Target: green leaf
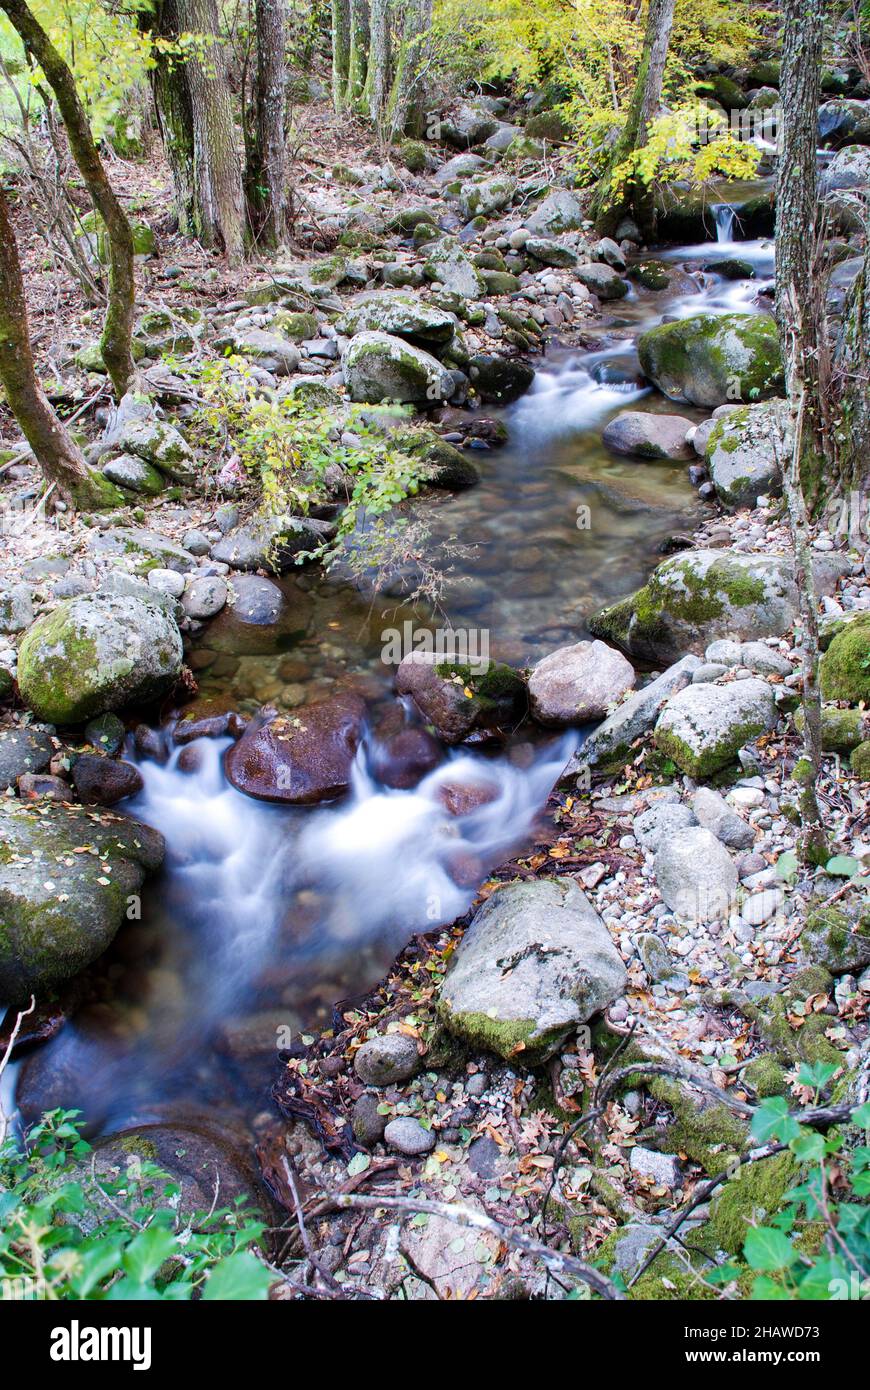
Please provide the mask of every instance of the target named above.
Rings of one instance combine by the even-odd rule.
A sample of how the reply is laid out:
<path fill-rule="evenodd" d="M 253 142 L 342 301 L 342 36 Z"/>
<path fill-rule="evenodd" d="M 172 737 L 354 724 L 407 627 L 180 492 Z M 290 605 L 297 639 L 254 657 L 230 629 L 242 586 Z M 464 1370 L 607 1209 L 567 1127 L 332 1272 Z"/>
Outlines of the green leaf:
<path fill-rule="evenodd" d="M 798 1258 L 789 1239 L 780 1231 L 767 1227 L 749 1229 L 744 1245 L 744 1254 L 751 1268 L 761 1271 L 774 1271 L 788 1269 Z"/>
<path fill-rule="evenodd" d="M 751 1129 L 752 1137 L 764 1143 L 776 1139 L 786 1144 L 801 1133 L 801 1127 L 790 1114 L 787 1102 L 784 1097 L 770 1097 L 762 1102 L 753 1118 Z"/>
<path fill-rule="evenodd" d="M 789 1148 L 801 1162 L 819 1162 L 826 1154 L 826 1145 L 823 1136 L 812 1131 L 808 1131 L 797 1136 L 790 1141 Z"/>
<path fill-rule="evenodd" d="M 860 862 L 852 856 L 844 855 L 836 855 L 829 860 L 826 866 L 826 872 L 831 875 L 850 878 L 860 872 L 861 866 Z"/>
<path fill-rule="evenodd" d="M 371 1163 L 371 1156 L 365 1153 L 357 1152 L 350 1161 L 347 1166 L 347 1175 L 352 1177 L 364 1172 L 368 1169 Z"/>
<path fill-rule="evenodd" d="M 214 1269 L 205 1286 L 202 1297 L 204 1301 L 265 1301 L 270 1287 L 275 1281 L 275 1276 L 250 1251 L 239 1251 L 227 1257 Z"/>
<path fill-rule="evenodd" d="M 816 1062 L 811 1064 L 803 1063 L 800 1067 L 798 1075 L 798 1082 L 815 1090 L 821 1090 L 840 1068 L 836 1065 Z"/>
<path fill-rule="evenodd" d="M 122 1266 L 133 1282 L 145 1284 L 155 1275 L 165 1261 L 177 1249 L 177 1240 L 175 1234 L 165 1227 L 153 1224 L 134 1237 L 127 1248 L 122 1260 Z"/>
<path fill-rule="evenodd" d="M 792 851 L 787 851 L 780 855 L 776 865 L 776 873 L 779 878 L 786 881 L 792 881 L 796 876 L 799 866 L 799 862 L 796 854 Z"/>

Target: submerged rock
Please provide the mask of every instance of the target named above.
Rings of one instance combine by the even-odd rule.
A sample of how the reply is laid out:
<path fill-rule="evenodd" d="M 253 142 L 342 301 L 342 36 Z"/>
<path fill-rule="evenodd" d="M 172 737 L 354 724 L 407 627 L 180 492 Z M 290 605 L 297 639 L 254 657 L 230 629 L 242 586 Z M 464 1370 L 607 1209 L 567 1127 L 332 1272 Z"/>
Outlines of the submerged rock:
<path fill-rule="evenodd" d="M 711 408 L 733 401 L 734 390 L 738 390 L 743 399 L 779 395 L 783 389 L 782 362 L 777 329 L 773 319 L 751 314 L 700 314 L 658 326 L 643 333 L 638 340 L 638 353 L 642 371 L 669 398 Z"/>
<path fill-rule="evenodd" d="M 143 703 L 162 695 L 180 674 L 183 642 L 174 619 L 157 603 L 133 596 L 100 593 L 68 599 L 33 625 L 23 639 L 19 654 L 18 680 L 23 700 L 42 720 L 61 725 L 81 723 L 108 710 L 116 710 L 132 702 Z"/>
<path fill-rule="evenodd" d="M 4 845 L 0 861 L 0 996 L 17 1003 L 33 992 L 38 995 L 83 970 L 106 950 L 124 919 L 131 895 L 138 893 L 146 873 L 159 868 L 165 848 L 161 834 L 138 822 L 106 814 L 101 816 L 61 802 L 41 802 L 38 808 L 12 800 L 0 801 L 0 839 Z"/>
<path fill-rule="evenodd" d="M 291 716 L 280 715 L 268 708 L 250 724 L 241 738 L 225 755 L 225 772 L 230 782 L 242 792 L 258 799 L 297 804 L 317 802 L 336 798 L 349 790 L 351 770 L 364 727 L 365 705 L 356 695 L 342 694 L 330 699 L 301 707 Z"/>
<path fill-rule="evenodd" d="M 572 1030 L 603 1009 L 623 991 L 626 976 L 623 964 L 601 919 L 575 881 L 564 878 L 511 883 L 495 891 L 477 913 L 453 956 L 441 992 L 438 1011 L 447 1028 L 472 1047 L 494 1051 L 506 1059 L 534 1066 L 548 1058 Z"/>

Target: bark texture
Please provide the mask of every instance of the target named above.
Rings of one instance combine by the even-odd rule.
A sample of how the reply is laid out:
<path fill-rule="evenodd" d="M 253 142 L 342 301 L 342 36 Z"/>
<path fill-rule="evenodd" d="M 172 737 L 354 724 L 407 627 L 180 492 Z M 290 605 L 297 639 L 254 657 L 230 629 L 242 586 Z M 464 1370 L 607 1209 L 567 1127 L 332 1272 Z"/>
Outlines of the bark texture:
<path fill-rule="evenodd" d="M 196 235 L 194 172 L 193 118 L 183 62 L 178 54 L 168 53 L 158 47 L 154 51 L 155 65 L 151 71 L 151 83 L 161 138 L 172 175 L 179 229 L 184 236 Z M 179 21 L 177 0 L 156 0 L 152 12 L 140 12 L 139 23 L 145 32 L 149 32 L 171 44 L 177 43 L 181 31 Z"/>
<path fill-rule="evenodd" d="M 332 75 L 333 106 L 338 114 L 344 109 L 348 77 L 350 49 L 350 0 L 331 0 Z"/>
<path fill-rule="evenodd" d="M 199 41 L 187 54 L 184 66 L 192 120 L 193 148 L 194 219 L 197 237 L 204 246 L 222 251 L 231 265 L 242 260 L 244 245 L 244 212 L 241 163 L 237 147 L 224 50 L 220 41 L 217 0 L 178 0 L 178 16 L 183 31 L 196 35 Z"/>
<path fill-rule="evenodd" d="M 98 505 L 102 498 L 101 480 L 91 474 L 80 451 L 56 415 L 37 378 L 31 347 L 24 288 L 16 241 L 5 194 L 0 183 L 0 375 L 9 405 L 46 478 L 70 505 Z"/>
<path fill-rule="evenodd" d="M 625 125 L 614 148 L 608 169 L 600 181 L 591 211 L 600 235 L 611 235 L 624 216 L 632 213 L 646 239 L 653 235 L 655 222 L 652 189 L 636 180 L 629 183 L 624 190 L 614 193 L 612 184 L 613 174 L 618 166 L 647 143 L 649 127 L 660 106 L 664 73 L 674 18 L 675 0 L 650 0 L 642 53 Z"/>
<path fill-rule="evenodd" d="M 135 305 L 134 245 L 130 224 L 112 188 L 96 147 L 86 113 L 79 97 L 71 70 L 23 0 L 3 0 L 0 6 L 16 30 L 33 62 L 40 67 L 55 96 L 66 128 L 71 150 L 97 212 L 105 224 L 109 245 L 109 296 L 101 344 L 102 355 L 113 385 L 119 397 L 128 390 L 135 377 L 131 345 Z"/>
<path fill-rule="evenodd" d="M 425 84 L 424 75 L 429 56 L 429 34 L 432 23 L 433 0 L 406 0 L 403 10 L 403 23 L 401 40 L 393 60 L 393 74 L 388 104 L 389 132 L 391 140 L 404 133 L 418 137 L 425 130 Z"/>
<path fill-rule="evenodd" d="M 287 160 L 285 130 L 286 81 L 285 36 L 285 0 L 256 0 L 256 26 L 257 66 L 255 96 L 255 135 L 246 173 L 249 213 L 256 237 L 263 245 L 274 247 L 283 241 L 287 233 L 289 205 L 287 183 Z"/>
<path fill-rule="evenodd" d="M 805 489 L 808 480 L 817 477 L 822 417 L 819 388 L 819 326 L 813 280 L 817 198 L 816 151 L 825 0 L 784 0 L 781 87 L 782 116 L 777 164 L 776 210 L 776 314 L 780 331 L 794 444 L 789 458 L 781 460 L 784 492 L 795 551 L 795 568 L 801 616 L 802 699 L 805 721 L 805 765 L 801 778 L 802 856 L 807 862 L 820 863 L 826 855 L 826 840 L 815 788 L 821 767 L 821 700 L 818 676 L 819 660 L 817 610 Z"/>

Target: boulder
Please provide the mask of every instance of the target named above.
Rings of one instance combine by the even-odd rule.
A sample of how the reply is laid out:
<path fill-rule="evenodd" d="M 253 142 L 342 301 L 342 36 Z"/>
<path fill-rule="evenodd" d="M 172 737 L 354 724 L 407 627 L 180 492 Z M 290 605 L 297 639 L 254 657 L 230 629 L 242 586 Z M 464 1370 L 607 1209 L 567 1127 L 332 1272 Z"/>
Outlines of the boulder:
<path fill-rule="evenodd" d="M 34 728 L 0 728 L 0 793 L 16 786 L 19 777 L 26 774 L 42 773 L 48 768 L 55 750 L 50 735 L 45 731 Z"/>
<path fill-rule="evenodd" d="M 208 620 L 216 615 L 226 604 L 228 591 L 226 581 L 220 576 L 197 576 L 189 581 L 184 592 L 182 602 L 186 616 L 198 621 Z"/>
<path fill-rule="evenodd" d="M 623 992 L 626 970 L 601 918 L 572 878 L 553 878 L 511 883 L 496 890 L 479 908 L 451 960 L 438 1003 L 439 1015 L 447 1028 L 474 1049 L 483 1048 L 513 1062 L 536 1066 L 553 1054 L 572 1030 L 598 1013 Z"/>
<path fill-rule="evenodd" d="M 766 681 L 752 677 L 725 685 L 707 683 L 688 686 L 667 701 L 655 726 L 656 746 L 683 771 L 697 780 L 711 775 L 734 760 L 742 747 L 761 734 L 772 731 L 777 721 L 777 709 L 771 688 Z"/>
<path fill-rule="evenodd" d="M 450 145 L 463 150 L 482 143 L 496 131 L 500 122 L 487 105 L 482 102 L 464 102 L 448 119 L 440 122 L 440 138 Z"/>
<path fill-rule="evenodd" d="M 526 712 L 528 695 L 524 682 L 509 666 L 489 661 L 481 662 L 482 671 L 441 659 L 432 652 L 412 651 L 400 662 L 396 676 L 396 690 L 401 695 L 410 695 L 423 717 L 444 741 L 451 744 L 460 743 L 474 734 L 497 733 L 504 727 L 513 727 Z"/>
<path fill-rule="evenodd" d="M 281 589 L 274 582 L 259 575 L 244 574 L 235 577 L 232 581 L 229 603 L 233 618 L 242 623 L 260 626 L 271 626 L 279 621 L 284 605 L 284 597 Z"/>
<path fill-rule="evenodd" d="M 513 199 L 517 189 L 516 179 L 508 175 L 497 175 L 491 178 L 466 183 L 463 187 L 458 199 L 460 212 L 467 221 L 477 217 L 489 217 L 494 213 L 507 207 Z"/>
<path fill-rule="evenodd" d="M 0 800 L 0 838 L 5 849 L 0 857 L 0 997 L 11 1003 L 23 1002 L 32 991 L 38 996 L 84 969 L 106 950 L 124 919 L 130 895 L 138 893 L 146 873 L 157 869 L 163 860 L 163 836 L 146 825 L 110 814 L 100 815 L 58 801 L 40 802 L 38 808 L 8 798 Z"/>
<path fill-rule="evenodd" d="M 123 453 L 105 463 L 102 468 L 103 475 L 119 487 L 147 496 L 158 495 L 166 485 L 165 476 L 150 463 L 129 453 Z"/>
<path fill-rule="evenodd" d="M 226 754 L 225 771 L 230 782 L 239 790 L 257 799 L 284 803 L 307 804 L 336 798 L 348 791 L 352 767 L 364 727 L 365 707 L 359 696 L 340 694 L 327 700 L 300 707 L 291 715 L 281 715 L 267 707 Z"/>
<path fill-rule="evenodd" d="M 729 412 L 716 421 L 708 437 L 705 454 L 707 464 L 719 501 L 726 510 L 733 511 L 743 507 L 754 507 L 758 496 L 780 492 L 782 483 L 780 460 L 791 453 L 791 429 L 787 403 L 779 401 L 771 401 L 738 408 Z"/>
<path fill-rule="evenodd" d="M 691 444 L 687 443 L 686 436 L 692 425 L 691 421 L 682 416 L 630 410 L 621 412 L 605 427 L 602 440 L 608 449 L 620 455 L 652 459 L 689 460 L 694 452 Z"/>
<path fill-rule="evenodd" d="M 863 702 L 870 705 L 870 614 L 862 613 L 836 634 L 820 660 L 820 678 L 822 694 L 826 700 L 840 700 L 855 704 Z"/>
<path fill-rule="evenodd" d="M 366 1085 L 381 1087 L 396 1084 L 410 1079 L 420 1067 L 420 1060 L 415 1039 L 400 1033 L 387 1033 L 364 1042 L 354 1055 L 354 1067 L 358 1077 Z"/>
<path fill-rule="evenodd" d="M 652 805 L 635 818 L 632 824 L 632 832 L 642 848 L 650 852 L 656 852 L 664 840 L 678 831 L 697 824 L 696 817 L 690 808 L 679 802 L 663 801 Z"/>
<path fill-rule="evenodd" d="M 124 423 L 113 439 L 113 446 L 121 454 L 127 454 L 135 456 L 170 478 L 181 481 L 189 481 L 195 465 L 195 455 L 180 432 L 169 423 L 153 418 L 131 418 Z"/>
<path fill-rule="evenodd" d="M 754 844 L 756 835 L 754 828 L 732 809 L 721 794 L 712 788 L 700 787 L 695 791 L 692 801 L 692 808 L 698 823 L 709 830 L 724 844 L 732 849 L 747 849 Z"/>
<path fill-rule="evenodd" d="M 524 246 L 526 253 L 535 260 L 544 265 L 556 268 L 573 268 L 579 264 L 579 253 L 570 246 L 552 238 L 538 237 L 529 237 Z"/>
<path fill-rule="evenodd" d="M 263 569 L 278 573 L 294 564 L 297 556 L 305 552 L 314 551 L 328 540 L 333 533 L 333 528 L 327 523 L 313 518 L 292 516 L 288 514 L 278 515 L 263 510 L 226 533 L 213 547 L 211 553 L 213 559 L 237 569 L 248 571 Z"/>
<path fill-rule="evenodd" d="M 584 213 L 580 202 L 576 195 L 566 190 L 557 190 L 552 193 L 540 204 L 526 221 L 525 226 L 533 236 L 551 238 L 568 231 L 579 229 L 583 225 Z"/>
<path fill-rule="evenodd" d="M 125 761 L 100 754 L 84 754 L 78 756 L 72 766 L 71 777 L 80 800 L 86 804 L 109 806 L 139 792 L 144 784 L 141 774 L 135 766 Z"/>
<path fill-rule="evenodd" d="M 799 611 L 793 557 L 715 550 L 690 551 L 670 557 L 654 570 L 647 584 L 630 597 L 592 616 L 588 625 L 592 634 L 620 647 L 631 657 L 655 665 L 673 662 L 689 652 L 701 654 L 717 637 L 732 636 L 738 640 L 781 635 L 790 629 Z M 814 563 L 817 593 L 832 593 L 837 577 L 845 572 L 848 563 L 842 556 L 817 556 Z"/>
<path fill-rule="evenodd" d="M 456 491 L 463 490 L 477 484 L 480 476 L 468 453 L 460 450 L 431 432 L 415 430 L 394 434 L 393 443 L 398 450 L 418 461 L 417 478 L 432 487 Z"/>
<path fill-rule="evenodd" d="M 424 273 L 429 280 L 440 282 L 449 294 L 457 296 L 459 300 L 477 300 L 485 293 L 486 287 L 482 276 L 459 245 L 449 240 L 440 240 L 426 248 L 427 259 L 424 265 Z"/>
<path fill-rule="evenodd" d="M 583 763 L 612 771 L 622 767 L 631 755 L 631 744 L 653 726 L 663 705 L 670 696 L 690 684 L 693 671 L 701 664 L 699 657 L 688 655 L 639 690 L 631 692 L 605 721 L 596 728 L 572 760 L 567 771 L 576 772 Z"/>
<path fill-rule="evenodd" d="M 620 700 L 635 683 L 635 670 L 622 654 L 600 641 L 594 640 L 559 649 L 538 662 L 530 674 L 528 683 L 530 710 L 537 722 L 550 727 L 566 727 L 603 718 L 611 705 Z"/>
<path fill-rule="evenodd" d="M 347 310 L 337 322 L 337 331 L 351 338 L 362 332 L 377 331 L 398 337 L 433 352 L 449 343 L 455 333 L 455 322 L 450 314 L 411 295 L 401 294 L 386 294 L 379 291 L 358 301 Z"/>
<path fill-rule="evenodd" d="M 516 399 L 527 391 L 533 382 L 535 374 L 534 370 L 528 363 L 515 359 L 480 353 L 469 359 L 468 374 L 475 391 L 483 401 L 507 403 Z"/>
<path fill-rule="evenodd" d="M 621 299 L 628 294 L 629 284 L 612 267 L 603 263 L 597 262 L 578 266 L 575 271 L 576 279 L 602 301 Z"/>
<path fill-rule="evenodd" d="M 246 359 L 277 376 L 291 375 L 299 365 L 300 353 L 290 340 L 280 334 L 256 328 L 248 328 L 231 335 L 228 340 L 221 339 L 215 344 L 219 349 L 224 343 L 233 353 Z"/>
<path fill-rule="evenodd" d="M 807 912 L 806 925 L 800 939 L 801 948 L 805 957 L 813 964 L 822 966 L 834 975 L 860 972 L 870 965 L 870 912 L 866 900 L 852 895 L 830 906 L 823 901 L 810 904 Z"/>
<path fill-rule="evenodd" d="M 34 621 L 33 593 L 29 585 L 19 581 L 0 591 L 0 633 L 7 634 L 17 633 L 27 628 Z"/>
<path fill-rule="evenodd" d="M 818 116 L 819 139 L 822 145 L 836 149 L 853 144 L 864 145 L 870 144 L 870 100 L 840 99 L 829 100 L 820 106 Z"/>
<path fill-rule="evenodd" d="M 456 155 L 442 164 L 434 176 L 433 180 L 436 185 L 445 186 L 459 181 L 489 169 L 491 165 L 489 160 L 479 155 L 468 152 Z M 428 220 L 434 222 L 434 217 L 427 211 Z M 413 230 L 405 225 L 402 230 Z"/>
<path fill-rule="evenodd" d="M 414 404 L 433 405 L 450 398 L 455 388 L 452 376 L 433 356 L 395 336 L 379 331 L 358 333 L 349 343 L 342 356 L 342 374 L 351 399 L 357 402 L 377 403 L 387 400 Z"/>
<path fill-rule="evenodd" d="M 681 921 L 705 923 L 726 917 L 730 914 L 735 900 L 738 882 L 737 870 L 727 850 L 709 830 L 699 826 L 679 830 L 664 840 L 655 855 L 654 871 L 659 890 L 666 904 Z"/>
<path fill-rule="evenodd" d="M 26 633 L 19 652 L 18 681 L 23 701 L 42 719 L 59 725 L 78 724 L 106 711 L 118 709 L 130 703 L 144 703 L 164 694 L 181 673 L 182 639 L 174 619 L 159 603 L 132 596 L 99 593 L 67 599 L 41 618 Z"/>
<path fill-rule="evenodd" d="M 765 398 L 780 394 L 783 389 L 782 362 L 776 325 L 773 320 L 764 316 L 745 314 L 702 314 L 691 316 L 647 330 L 638 340 L 638 354 L 643 373 L 669 398 L 711 408 L 733 401 L 735 388 L 742 398 Z"/>

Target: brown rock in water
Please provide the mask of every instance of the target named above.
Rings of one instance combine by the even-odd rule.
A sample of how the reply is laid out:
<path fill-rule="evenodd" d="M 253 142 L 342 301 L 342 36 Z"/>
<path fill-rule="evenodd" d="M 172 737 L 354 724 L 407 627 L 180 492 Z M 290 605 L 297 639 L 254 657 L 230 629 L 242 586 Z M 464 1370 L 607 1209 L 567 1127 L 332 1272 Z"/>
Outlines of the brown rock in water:
<path fill-rule="evenodd" d="M 488 737 L 515 726 L 527 712 L 527 691 L 521 677 L 509 667 L 491 661 L 481 662 L 482 670 L 477 674 L 470 666 L 451 663 L 430 652 L 414 651 L 403 658 L 396 673 L 396 689 L 400 695 L 410 695 L 424 718 L 446 742 L 453 744 L 467 740 L 473 735 Z"/>
<path fill-rule="evenodd" d="M 352 764 L 361 738 L 366 712 L 364 702 L 350 693 L 301 707 L 290 716 L 280 715 L 272 708 L 266 707 L 233 748 L 226 753 L 225 769 L 228 779 L 238 790 L 258 799 L 285 803 L 302 804 L 335 798 L 348 791 Z"/>
<path fill-rule="evenodd" d="M 131 763 L 97 754 L 81 754 L 73 764 L 71 775 L 74 786 L 82 802 L 107 806 L 111 805 L 141 790 L 144 784 L 140 772 Z"/>
<path fill-rule="evenodd" d="M 499 795 L 499 788 L 493 783 L 464 784 L 460 783 L 446 783 L 438 788 L 438 798 L 452 816 L 461 817 L 469 814 L 497 799 Z"/>
<path fill-rule="evenodd" d="M 439 764 L 443 753 L 437 741 L 422 728 L 405 728 L 388 738 L 378 746 L 373 759 L 373 771 L 378 781 L 387 786 L 398 789 L 409 789 L 414 787 Z"/>

